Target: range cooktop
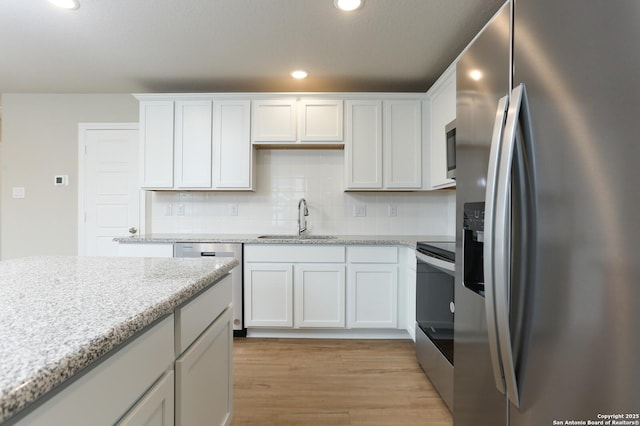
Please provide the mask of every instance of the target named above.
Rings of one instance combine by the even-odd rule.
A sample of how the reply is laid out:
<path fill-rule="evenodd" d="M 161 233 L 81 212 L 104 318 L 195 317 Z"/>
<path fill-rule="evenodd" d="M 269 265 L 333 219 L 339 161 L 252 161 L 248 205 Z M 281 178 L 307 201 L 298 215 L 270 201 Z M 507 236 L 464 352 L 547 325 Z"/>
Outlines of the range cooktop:
<path fill-rule="evenodd" d="M 439 259 L 451 262 L 455 262 L 455 242 L 417 242 L 417 251 L 425 255 L 433 257 Z"/>

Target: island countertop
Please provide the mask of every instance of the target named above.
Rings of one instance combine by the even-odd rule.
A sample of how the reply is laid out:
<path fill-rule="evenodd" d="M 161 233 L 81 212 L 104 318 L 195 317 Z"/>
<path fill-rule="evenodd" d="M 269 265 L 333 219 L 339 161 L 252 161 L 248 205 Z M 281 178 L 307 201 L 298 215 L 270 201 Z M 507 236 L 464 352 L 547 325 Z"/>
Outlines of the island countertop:
<path fill-rule="evenodd" d="M 52 256 L 24 258 L 0 262 L 0 388 L 0 423 L 74 375 L 158 320 L 172 313 L 174 309 L 211 285 L 238 264 L 237 259 L 203 258 L 113 258 Z"/>

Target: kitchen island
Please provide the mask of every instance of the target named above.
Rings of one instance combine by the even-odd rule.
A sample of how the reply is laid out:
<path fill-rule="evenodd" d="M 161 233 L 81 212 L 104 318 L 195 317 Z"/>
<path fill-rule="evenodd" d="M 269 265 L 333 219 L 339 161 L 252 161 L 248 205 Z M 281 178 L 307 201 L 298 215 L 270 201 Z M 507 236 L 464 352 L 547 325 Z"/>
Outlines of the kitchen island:
<path fill-rule="evenodd" d="M 159 368 L 173 377 L 173 359 L 189 355 L 188 345 L 196 346 L 199 339 L 223 317 L 231 299 L 230 285 L 225 284 L 227 273 L 239 263 L 234 259 L 211 259 L 59 257 L 33 257 L 0 262 L 0 377 L 0 423 L 12 423 L 27 414 L 29 420 L 66 397 L 75 385 L 89 386 L 92 374 L 109 361 L 127 355 L 127 349 L 150 336 L 157 340 L 164 335 L 162 344 L 169 352 Z M 154 364 L 156 353 L 143 352 L 137 357 L 150 365 Z M 115 420 L 125 414 L 141 395 L 134 395 Z M 202 324 L 202 309 L 214 310 L 219 312 L 204 312 L 213 316 Z M 65 424 L 81 424 L 68 411 Z M 177 377 L 180 363 L 176 360 L 175 367 Z M 176 396 L 180 393 L 176 376 Z M 142 388 L 142 394 L 148 389 L 146 383 Z M 206 309 L 200 300 L 206 298 Z M 93 424 L 104 423 L 97 418 Z M 147 385 L 153 385 L 157 375 Z M 77 407 L 81 412 L 89 407 Z M 38 420 L 46 424 L 46 418 Z"/>

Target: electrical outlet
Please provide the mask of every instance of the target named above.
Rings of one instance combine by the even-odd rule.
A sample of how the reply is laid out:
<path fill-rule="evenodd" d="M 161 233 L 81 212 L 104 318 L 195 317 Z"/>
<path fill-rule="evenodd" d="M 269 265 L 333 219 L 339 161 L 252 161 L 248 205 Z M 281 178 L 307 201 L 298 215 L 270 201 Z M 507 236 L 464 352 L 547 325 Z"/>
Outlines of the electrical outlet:
<path fill-rule="evenodd" d="M 172 216 L 173 214 L 173 206 L 170 204 L 166 204 L 165 207 L 164 212 L 165 216 Z"/>
<path fill-rule="evenodd" d="M 389 204 L 388 207 L 388 217 L 396 217 L 397 215 L 397 205 L 395 204 Z"/>
<path fill-rule="evenodd" d="M 238 216 L 238 205 L 236 204 L 230 204 L 229 207 L 229 215 L 232 216 Z"/>
<path fill-rule="evenodd" d="M 364 205 L 355 205 L 353 208 L 353 216 L 356 217 L 365 217 L 366 215 L 366 206 Z"/>
<path fill-rule="evenodd" d="M 184 204 L 181 204 L 177 205 L 177 215 L 180 216 L 184 216 L 185 214 L 185 208 Z"/>

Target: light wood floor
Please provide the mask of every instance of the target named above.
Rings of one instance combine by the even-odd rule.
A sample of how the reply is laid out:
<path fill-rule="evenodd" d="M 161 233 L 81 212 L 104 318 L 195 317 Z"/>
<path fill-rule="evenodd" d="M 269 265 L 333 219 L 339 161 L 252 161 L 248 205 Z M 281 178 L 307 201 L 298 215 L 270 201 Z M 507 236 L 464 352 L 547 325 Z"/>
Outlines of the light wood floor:
<path fill-rule="evenodd" d="M 452 426 L 452 419 L 450 413 L 420 368 L 415 358 L 413 342 L 402 340 L 258 339 L 234 339 L 234 414 L 231 425 L 287 426 L 291 425 L 332 426 L 350 425 L 373 426 L 421 425 L 426 426 Z"/>

